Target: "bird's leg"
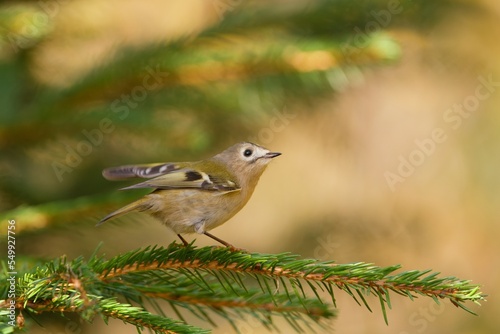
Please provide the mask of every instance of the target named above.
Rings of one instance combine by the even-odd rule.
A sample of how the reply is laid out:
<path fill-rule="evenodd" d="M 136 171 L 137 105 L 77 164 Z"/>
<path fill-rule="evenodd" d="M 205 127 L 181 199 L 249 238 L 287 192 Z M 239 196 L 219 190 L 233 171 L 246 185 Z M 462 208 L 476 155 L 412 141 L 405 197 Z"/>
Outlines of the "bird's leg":
<path fill-rule="evenodd" d="M 179 234 L 176 235 L 180 238 L 183 243 L 186 248 L 189 244 L 180 234 Z"/>
<path fill-rule="evenodd" d="M 230 249 L 230 250 L 235 251 L 244 251 L 241 249 L 239 249 L 235 247 L 227 242 L 221 239 L 206 231 L 205 231 L 202 233 L 209 237 L 217 241 Z"/>

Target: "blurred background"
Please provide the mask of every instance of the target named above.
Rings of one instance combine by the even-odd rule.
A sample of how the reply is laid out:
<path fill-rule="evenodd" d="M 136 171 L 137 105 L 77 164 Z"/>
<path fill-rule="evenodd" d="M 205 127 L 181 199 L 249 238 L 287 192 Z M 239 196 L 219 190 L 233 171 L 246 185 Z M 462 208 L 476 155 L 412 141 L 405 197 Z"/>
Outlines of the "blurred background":
<path fill-rule="evenodd" d="M 95 223 L 106 214 L 145 193 L 140 191 L 120 192 L 116 190 L 128 184 L 105 181 L 101 175 L 102 168 L 123 164 L 204 159 L 239 141 L 250 140 L 284 154 L 267 169 L 251 201 L 238 215 L 212 233 L 237 246 L 254 252 L 287 252 L 339 262 L 372 262 L 380 266 L 400 264 L 406 269 L 430 269 L 481 284 L 489 300 L 480 307 L 469 305 L 479 316 L 472 316 L 447 303 L 437 305 L 429 298 L 412 301 L 394 295 L 387 328 L 374 298 L 371 313 L 343 293 L 336 293 L 340 316 L 332 322 L 338 333 L 491 333 L 500 328 L 498 294 L 499 290 L 500 150 L 500 30 L 500 5 L 496 0 L 431 1 L 379 0 L 365 1 L 305 1 L 175 0 L 42 1 L 6 1 L 0 7 L 0 227 L 3 235 L 9 219 L 16 219 L 18 262 L 67 256 L 71 259 L 83 254 L 87 259 L 101 242 L 100 252 L 109 256 L 149 245 L 167 245 L 175 239 L 175 234 L 143 214 L 133 214 L 96 228 Z M 136 329 L 113 320 L 107 327 L 98 317 L 91 326 L 71 316 L 65 319 L 41 317 L 42 327 L 28 319 L 31 333 L 136 333 Z M 240 323 L 242 333 L 258 333 L 264 330 L 253 323 Z M 212 240 L 198 236 L 185 236 L 199 245 L 213 245 Z M 222 321 L 213 333 L 229 333 L 233 330 Z"/>

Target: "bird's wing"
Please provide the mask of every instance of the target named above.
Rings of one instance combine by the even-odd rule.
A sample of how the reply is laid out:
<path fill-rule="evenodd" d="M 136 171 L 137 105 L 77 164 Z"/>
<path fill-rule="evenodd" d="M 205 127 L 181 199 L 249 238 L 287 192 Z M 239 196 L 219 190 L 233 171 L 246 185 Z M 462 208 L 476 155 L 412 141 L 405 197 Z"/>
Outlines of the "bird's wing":
<path fill-rule="evenodd" d="M 224 193 L 241 190 L 233 176 L 228 173 L 223 173 L 217 172 L 218 168 L 213 168 L 214 164 L 210 162 L 204 163 L 212 172 L 201 172 L 197 167 L 201 163 L 197 162 L 193 163 L 181 162 L 178 163 L 161 163 L 138 165 L 129 165 L 117 167 L 113 167 L 103 170 L 103 176 L 109 180 L 119 180 L 133 178 L 144 178 L 151 179 L 128 187 L 125 187 L 120 190 L 143 188 L 166 189 L 196 189 L 217 191 Z"/>
<path fill-rule="evenodd" d="M 143 188 L 166 189 L 196 189 L 216 191 L 224 192 L 225 193 L 240 190 L 240 187 L 233 181 L 227 178 L 216 177 L 203 172 L 198 171 L 192 168 L 184 168 L 175 170 L 151 179 L 128 187 L 123 188 L 120 190 Z"/>
<path fill-rule="evenodd" d="M 154 178 L 166 174 L 172 173 L 182 169 L 185 164 L 179 163 L 152 163 L 154 164 L 132 165 L 128 165 L 116 167 L 106 168 L 102 173 L 105 178 L 109 180 L 120 180 L 139 177 L 142 178 Z"/>

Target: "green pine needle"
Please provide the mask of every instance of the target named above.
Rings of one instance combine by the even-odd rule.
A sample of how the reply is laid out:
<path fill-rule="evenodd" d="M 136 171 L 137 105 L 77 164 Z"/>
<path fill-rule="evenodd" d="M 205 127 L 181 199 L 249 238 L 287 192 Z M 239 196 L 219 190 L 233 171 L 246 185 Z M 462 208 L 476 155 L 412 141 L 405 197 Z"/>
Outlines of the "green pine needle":
<path fill-rule="evenodd" d="M 155 315 L 145 309 L 144 300 L 154 305 L 158 299 L 167 301 L 179 316 L 179 309 L 184 309 L 211 325 L 216 325 L 210 314 L 217 314 L 235 326 L 234 321 L 249 316 L 256 318 L 266 327 L 273 328 L 272 318 L 279 316 L 285 319 L 294 330 L 301 331 L 312 324 L 326 326 L 324 320 L 335 316 L 334 287 L 347 293 L 359 304 L 371 311 L 368 297 L 372 295 L 378 297 L 385 322 L 388 322 L 387 309 L 391 308 L 389 290 L 412 299 L 419 295 L 433 298 L 437 303 L 441 299 L 449 299 L 454 305 L 474 314 L 464 303 L 471 301 L 478 304 L 485 297 L 477 285 L 452 277 L 438 277 L 438 273 L 416 270 L 396 273 L 400 266 L 379 267 L 366 263 L 335 264 L 313 259 L 301 259 L 296 255 L 287 253 L 277 254 L 248 253 L 224 248 L 185 246 L 173 243 L 165 248 L 156 246 L 139 249 L 116 256 L 108 260 L 95 254 L 87 261 L 80 257 L 70 262 L 64 257 L 49 262 L 19 276 L 16 294 L 16 308 L 32 314 L 47 312 L 76 312 L 89 322 L 99 313 L 104 319 L 113 318 L 120 319 L 141 329 L 146 328 L 159 333 L 204 333 L 207 332 L 162 315 Z M 118 299 L 124 299 L 133 302 L 138 306 L 120 303 Z M 1 290 L 6 296 L 6 286 L 0 286 Z M 6 304 L 8 299 L 0 302 Z"/>

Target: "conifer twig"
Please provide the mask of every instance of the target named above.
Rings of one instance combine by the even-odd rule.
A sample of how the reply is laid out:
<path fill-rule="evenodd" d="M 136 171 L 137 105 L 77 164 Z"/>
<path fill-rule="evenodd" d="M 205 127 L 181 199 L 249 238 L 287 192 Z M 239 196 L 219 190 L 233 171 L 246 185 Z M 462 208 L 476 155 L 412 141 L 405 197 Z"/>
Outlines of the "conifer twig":
<path fill-rule="evenodd" d="M 455 305 L 471 313 L 464 303 L 471 301 L 477 304 L 485 298 L 477 285 L 452 277 L 439 278 L 437 273 L 416 270 L 397 273 L 401 266 L 378 267 L 367 263 L 336 264 L 312 259 L 302 259 L 289 253 L 277 254 L 267 254 L 236 252 L 223 248 L 185 246 L 173 243 L 166 247 L 147 247 L 116 256 L 108 260 L 93 255 L 87 262 L 81 257 L 69 262 L 63 257 L 47 263 L 19 276 L 16 287 L 16 309 L 34 314 L 45 312 L 76 312 L 89 321 L 99 313 L 104 319 L 116 318 L 141 328 L 148 328 L 157 333 L 205 333 L 206 331 L 163 316 L 152 314 L 145 309 L 144 301 L 165 300 L 177 311 L 179 307 L 188 310 L 203 320 L 215 324 L 208 313 L 213 312 L 232 322 L 246 314 L 255 317 L 264 325 L 272 328 L 274 316 L 282 316 L 298 331 L 302 330 L 301 324 L 309 325 L 313 323 L 325 325 L 321 320 L 333 317 L 335 314 L 325 296 L 335 305 L 335 287 L 347 293 L 370 310 L 368 297 L 372 295 L 378 298 L 386 321 L 387 317 L 386 309 L 391 307 L 389 295 L 390 291 L 412 299 L 420 295 L 433 298 L 437 302 L 441 299 L 448 299 Z M 0 306 L 5 308 L 11 300 L 2 300 Z M 117 299 L 127 299 L 128 303 L 120 303 Z"/>

